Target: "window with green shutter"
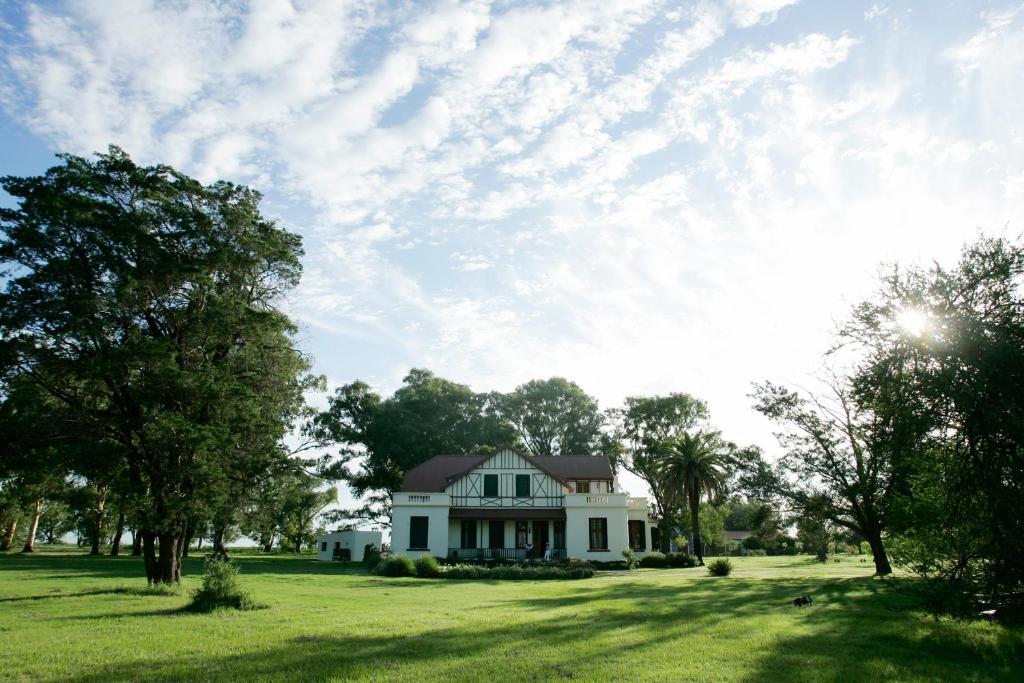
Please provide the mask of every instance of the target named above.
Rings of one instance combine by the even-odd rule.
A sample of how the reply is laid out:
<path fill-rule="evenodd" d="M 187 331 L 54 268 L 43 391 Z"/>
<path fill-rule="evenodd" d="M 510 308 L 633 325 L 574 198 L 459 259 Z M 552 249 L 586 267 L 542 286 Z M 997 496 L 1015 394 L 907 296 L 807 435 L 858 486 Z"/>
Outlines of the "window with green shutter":
<path fill-rule="evenodd" d="M 497 497 L 499 494 L 499 480 L 497 474 L 484 474 L 484 497 Z"/>
<path fill-rule="evenodd" d="M 463 520 L 461 523 L 461 548 L 466 549 L 475 549 L 477 546 L 477 525 L 476 520 Z"/>
<path fill-rule="evenodd" d="M 522 475 L 516 475 L 516 497 L 531 497 L 530 475 L 524 474 Z"/>
<path fill-rule="evenodd" d="M 489 522 L 489 535 L 488 544 L 489 548 L 496 549 L 504 548 L 504 540 L 505 530 L 504 532 L 505 521 L 493 520 Z"/>
<path fill-rule="evenodd" d="M 424 550 L 429 549 L 428 542 L 428 517 L 424 516 L 414 516 L 410 518 L 410 531 L 409 550 Z"/>
<path fill-rule="evenodd" d="M 607 518 L 589 518 L 589 530 L 590 550 L 608 550 L 607 524 Z"/>

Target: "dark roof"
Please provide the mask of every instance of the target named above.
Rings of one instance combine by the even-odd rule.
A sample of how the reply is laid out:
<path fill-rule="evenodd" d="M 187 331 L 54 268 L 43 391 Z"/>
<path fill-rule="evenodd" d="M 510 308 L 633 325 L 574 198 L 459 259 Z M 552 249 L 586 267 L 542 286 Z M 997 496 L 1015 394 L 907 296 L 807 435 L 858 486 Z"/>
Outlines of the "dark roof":
<path fill-rule="evenodd" d="M 426 492 L 443 491 L 450 482 L 470 472 L 491 456 L 443 455 L 432 458 L 408 471 L 399 490 L 403 492 Z M 563 481 L 573 479 L 613 480 L 613 473 L 608 458 L 603 456 L 524 456 L 523 457 L 551 476 Z"/>
<path fill-rule="evenodd" d="M 741 541 L 748 537 L 752 535 L 753 532 L 748 530 L 738 530 L 734 531 L 726 531 L 726 536 L 728 540 L 732 540 Z"/>
<path fill-rule="evenodd" d="M 492 508 L 450 508 L 449 513 L 449 519 L 505 520 L 510 519 L 521 520 L 525 519 L 550 520 L 566 520 L 566 511 L 562 508 L 553 509 L 533 508 L 506 508 L 494 507 Z"/>

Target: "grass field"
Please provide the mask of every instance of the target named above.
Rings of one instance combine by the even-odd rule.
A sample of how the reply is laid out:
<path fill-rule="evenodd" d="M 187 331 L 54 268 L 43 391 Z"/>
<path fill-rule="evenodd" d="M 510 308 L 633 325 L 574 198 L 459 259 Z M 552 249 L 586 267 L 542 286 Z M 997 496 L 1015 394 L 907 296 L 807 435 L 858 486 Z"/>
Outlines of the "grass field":
<path fill-rule="evenodd" d="M 703 569 L 647 570 L 601 574 L 590 580 L 555 582 L 481 582 L 383 578 L 366 575 L 360 568 L 280 556 L 240 555 L 244 586 L 269 608 L 253 612 L 185 613 L 186 595 L 139 595 L 145 584 L 138 559 L 82 557 L 78 551 L 0 556 L 0 680 L 101 682 L 119 680 L 158 681 L 207 680 L 267 681 L 402 680 L 543 680 L 872 681 L 977 680 L 1024 681 L 1024 630 L 986 623 L 937 621 L 914 609 L 910 595 L 870 576 L 871 568 L 854 558 L 820 566 L 803 557 L 743 558 L 730 578 L 710 578 Z M 805 592 L 815 596 L 813 608 L 792 608 L 790 599 Z M 187 560 L 185 572 L 195 578 L 202 569 L 199 559 Z"/>

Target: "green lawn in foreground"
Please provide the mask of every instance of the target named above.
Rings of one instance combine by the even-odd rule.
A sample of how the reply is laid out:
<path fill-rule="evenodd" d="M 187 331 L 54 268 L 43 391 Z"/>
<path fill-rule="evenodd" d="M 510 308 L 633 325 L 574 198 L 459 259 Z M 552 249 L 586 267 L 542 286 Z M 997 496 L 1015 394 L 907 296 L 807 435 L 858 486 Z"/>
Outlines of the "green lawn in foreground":
<path fill-rule="evenodd" d="M 269 608 L 257 612 L 182 613 L 187 596 L 134 595 L 117 590 L 145 586 L 138 559 L 82 557 L 78 552 L 45 553 L 0 556 L 0 680 L 112 681 L 257 680 L 594 680 L 825 681 L 1024 680 L 1024 631 L 987 623 L 938 622 L 911 608 L 909 596 L 870 576 L 872 566 L 854 558 L 819 566 L 805 557 L 733 559 L 738 569 L 728 578 L 709 578 L 703 568 L 601 574 L 590 580 L 555 582 L 485 582 L 379 578 L 350 567 L 303 558 L 240 556 L 244 585 Z M 805 592 L 815 596 L 813 608 L 792 608 L 790 599 Z M 193 588 L 202 562 L 192 558 L 184 567 Z"/>

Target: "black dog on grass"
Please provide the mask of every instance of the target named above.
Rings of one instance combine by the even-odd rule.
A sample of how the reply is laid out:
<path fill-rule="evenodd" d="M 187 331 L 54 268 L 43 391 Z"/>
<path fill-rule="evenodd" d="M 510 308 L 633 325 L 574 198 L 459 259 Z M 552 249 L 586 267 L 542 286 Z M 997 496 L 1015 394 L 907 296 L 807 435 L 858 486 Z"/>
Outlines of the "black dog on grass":
<path fill-rule="evenodd" d="M 805 596 L 801 596 L 793 600 L 793 606 L 798 607 L 810 606 L 812 603 L 812 598 L 806 595 Z"/>

